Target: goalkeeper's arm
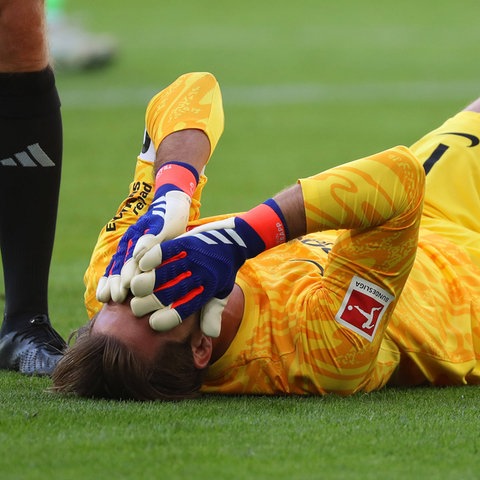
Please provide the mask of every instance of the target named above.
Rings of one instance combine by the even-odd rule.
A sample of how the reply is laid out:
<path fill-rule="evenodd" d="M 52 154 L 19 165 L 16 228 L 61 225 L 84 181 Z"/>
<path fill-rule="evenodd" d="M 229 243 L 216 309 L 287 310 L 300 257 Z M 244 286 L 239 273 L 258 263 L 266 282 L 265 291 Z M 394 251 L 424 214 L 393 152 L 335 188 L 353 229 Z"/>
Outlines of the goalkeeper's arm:
<path fill-rule="evenodd" d="M 203 332 L 212 337 L 218 336 L 220 332 L 221 313 L 234 284 L 237 271 L 247 259 L 253 257 L 266 250 L 305 233 L 305 212 L 301 186 L 297 184 L 284 191 L 242 215 L 200 226 L 175 239 L 153 247 L 139 261 L 140 268 L 145 272 L 133 278 L 131 288 L 135 296 L 131 301 L 132 310 L 138 317 L 154 312 L 150 317 L 150 325 L 156 330 L 167 330 L 172 328 L 194 312 L 202 310 L 201 317 L 201 325 Z"/>
<path fill-rule="evenodd" d="M 364 229 L 382 225 L 411 208 L 410 202 L 418 200 L 418 195 L 412 195 L 409 181 L 412 177 L 416 182 L 425 173 L 411 152 L 403 146 L 396 148 L 334 168 L 310 178 L 305 179 L 242 215 L 196 228 L 178 238 L 156 246 L 149 250 L 139 262 L 140 269 L 145 271 L 132 280 L 132 291 L 135 296 L 131 303 L 134 313 L 139 316 L 152 312 L 150 323 L 155 330 L 169 329 L 194 312 L 198 311 L 213 299 L 213 310 L 217 315 L 216 320 L 204 319 L 203 331 L 213 336 L 218 335 L 220 326 L 218 313 L 234 285 L 236 273 L 246 260 L 282 243 L 305 234 L 330 229 Z"/>

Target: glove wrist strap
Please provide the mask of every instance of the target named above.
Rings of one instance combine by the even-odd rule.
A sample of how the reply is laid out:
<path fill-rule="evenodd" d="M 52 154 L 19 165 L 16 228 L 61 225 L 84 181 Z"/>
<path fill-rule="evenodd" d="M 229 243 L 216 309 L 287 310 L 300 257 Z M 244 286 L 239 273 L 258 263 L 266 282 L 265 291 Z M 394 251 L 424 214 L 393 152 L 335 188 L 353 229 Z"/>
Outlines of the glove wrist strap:
<path fill-rule="evenodd" d="M 195 191 L 198 183 L 198 174 L 194 168 L 190 165 L 182 162 L 168 162 L 163 165 L 156 174 L 155 183 L 155 189 L 156 191 L 165 186 L 170 185 L 182 191 L 191 197 Z"/>
<path fill-rule="evenodd" d="M 265 245 L 265 250 L 286 242 L 288 233 L 284 218 L 278 206 L 274 200 L 270 199 L 262 204 L 239 216 L 252 227 L 261 238 Z"/>

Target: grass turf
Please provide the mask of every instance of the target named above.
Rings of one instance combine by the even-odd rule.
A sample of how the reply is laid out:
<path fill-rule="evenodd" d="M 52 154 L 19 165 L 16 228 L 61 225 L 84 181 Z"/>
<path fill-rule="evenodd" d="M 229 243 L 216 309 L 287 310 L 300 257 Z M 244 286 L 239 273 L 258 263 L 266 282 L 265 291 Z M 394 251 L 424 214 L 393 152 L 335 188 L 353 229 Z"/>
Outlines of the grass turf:
<path fill-rule="evenodd" d="M 342 398 L 333 396 L 321 398 L 210 397 L 202 400 L 165 404 L 147 404 L 69 399 L 54 399 L 42 390 L 49 384 L 43 378 L 19 382 L 15 374 L 4 374 L 0 381 L 2 473 L 2 479 L 79 478 L 167 478 L 304 479 L 327 478 L 331 479 L 478 478 L 478 390 L 472 387 L 439 389 L 391 390 Z"/>
<path fill-rule="evenodd" d="M 186 71 L 205 70 L 215 73 L 223 88 L 227 128 L 208 170 L 209 179 L 204 204 L 204 214 L 247 209 L 302 176 L 401 143 L 408 144 L 477 97 L 480 74 L 477 58 L 479 39 L 476 0 L 458 2 L 405 0 L 324 2 L 250 1 L 159 2 L 148 0 L 131 4 L 105 0 L 101 2 L 86 1 L 69 7 L 83 13 L 90 28 L 114 33 L 120 40 L 119 60 L 108 69 L 84 74 L 58 74 L 58 84 L 63 103 L 65 130 L 65 157 L 57 237 L 51 273 L 51 312 L 55 325 L 65 335 L 84 322 L 82 277 L 99 228 L 112 214 L 127 189 L 142 136 L 144 106 L 150 95 Z M 391 390 L 348 398 L 212 398 L 186 403 L 145 405 L 61 399 L 46 393 L 48 379 L 26 378 L 4 371 L 0 376 L 0 475 L 2 479 L 65 478 L 252 478 L 299 479 L 322 478 L 478 478 L 480 463 L 478 452 L 478 388 Z"/>

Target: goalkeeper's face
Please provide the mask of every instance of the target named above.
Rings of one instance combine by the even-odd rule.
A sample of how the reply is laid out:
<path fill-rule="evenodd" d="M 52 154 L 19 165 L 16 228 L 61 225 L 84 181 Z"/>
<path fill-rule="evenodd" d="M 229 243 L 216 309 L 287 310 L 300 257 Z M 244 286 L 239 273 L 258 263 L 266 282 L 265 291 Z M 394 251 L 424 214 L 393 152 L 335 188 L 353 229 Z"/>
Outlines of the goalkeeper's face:
<path fill-rule="evenodd" d="M 134 352 L 148 362 L 153 361 L 167 341 L 182 342 L 191 337 L 193 355 L 197 368 L 203 368 L 207 366 L 212 353 L 212 339 L 203 334 L 199 325 L 199 313 L 194 314 L 185 319 L 183 323 L 167 332 L 156 332 L 149 326 L 149 315 L 138 318 L 134 315 L 128 301 L 121 304 L 110 302 L 103 307 L 96 317 L 93 324 L 91 334 L 100 333 L 115 337 L 130 348 Z"/>

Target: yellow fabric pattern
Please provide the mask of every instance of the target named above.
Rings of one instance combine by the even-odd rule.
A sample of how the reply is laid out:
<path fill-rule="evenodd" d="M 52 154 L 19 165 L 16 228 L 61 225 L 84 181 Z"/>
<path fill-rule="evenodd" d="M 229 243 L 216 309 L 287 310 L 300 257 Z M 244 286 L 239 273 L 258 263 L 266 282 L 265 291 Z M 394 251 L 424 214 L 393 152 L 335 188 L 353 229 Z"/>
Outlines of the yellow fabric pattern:
<path fill-rule="evenodd" d="M 395 384 L 418 384 L 426 382 L 439 385 L 480 384 L 479 360 L 480 353 L 480 227 L 480 114 L 469 111 L 464 111 L 447 120 L 443 125 L 426 135 L 411 147 L 428 172 L 426 178 L 426 189 L 420 241 L 416 262 L 388 329 L 385 342 L 379 357 L 379 363 L 397 362 L 400 355 L 401 361 L 390 383 Z"/>
<path fill-rule="evenodd" d="M 182 75 L 173 83 L 153 97 L 146 109 L 146 128 L 153 142 L 156 150 L 167 135 L 180 130 L 196 128 L 205 132 L 209 138 L 211 146 L 212 155 L 223 132 L 224 122 L 222 99 L 219 85 L 215 78 L 212 74 L 204 72 L 195 72 Z"/>
<path fill-rule="evenodd" d="M 476 264 L 480 267 L 480 119 L 480 114 L 470 111 L 463 111 L 448 120 L 442 125 L 414 144 L 412 149 L 421 162 L 431 166 L 427 176 L 425 203 L 422 225 L 432 231 L 446 237 L 456 244 L 464 246 Z"/>
<path fill-rule="evenodd" d="M 424 230 L 421 235 L 416 261 L 389 325 L 377 363 L 377 372 L 398 367 L 389 381 L 390 385 L 414 385 L 428 383 L 435 385 L 447 385 L 480 384 L 480 269 L 473 264 L 467 252 L 444 238 Z M 368 388 L 376 388 L 377 379 L 373 376 Z"/>

